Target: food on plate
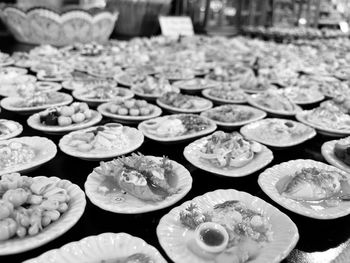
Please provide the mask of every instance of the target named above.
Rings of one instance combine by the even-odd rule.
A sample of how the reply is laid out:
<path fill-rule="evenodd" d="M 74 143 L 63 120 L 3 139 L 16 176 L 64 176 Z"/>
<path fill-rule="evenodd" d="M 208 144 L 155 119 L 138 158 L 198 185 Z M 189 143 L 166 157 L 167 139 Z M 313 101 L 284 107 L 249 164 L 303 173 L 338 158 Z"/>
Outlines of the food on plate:
<path fill-rule="evenodd" d="M 106 194 L 114 188 L 118 187 L 123 191 L 141 200 L 155 202 L 163 200 L 167 197 L 177 192 L 179 190 L 171 185 L 171 183 L 176 175 L 174 171 L 172 162 L 168 158 L 164 157 L 159 161 L 157 161 L 150 157 L 139 154 L 133 154 L 128 157 L 122 157 L 109 162 L 101 162 L 100 166 L 93 170 L 104 179 L 98 190 L 104 194 Z"/>
<path fill-rule="evenodd" d="M 325 129 L 332 129 L 342 131 L 346 131 L 350 130 L 350 117 L 349 115 L 337 110 L 332 110 L 328 108 L 321 106 L 309 111 L 305 111 L 305 117 L 304 115 L 305 120 L 311 124 L 315 125 L 317 127 L 321 127 Z"/>
<path fill-rule="evenodd" d="M 131 89 L 133 91 L 138 95 L 142 96 L 142 95 L 146 96 L 150 96 L 159 97 L 168 92 L 178 92 L 180 91 L 176 88 L 171 86 L 168 80 L 164 78 L 156 78 L 149 76 L 148 75 L 146 79 L 145 80 L 135 84 Z"/>
<path fill-rule="evenodd" d="M 49 126 L 68 126 L 73 124 L 77 124 L 92 119 L 92 112 L 89 108 L 87 104 L 85 103 L 74 102 L 69 106 L 57 107 L 49 109 L 39 113 L 40 117 L 40 123 Z"/>
<path fill-rule="evenodd" d="M 257 154 L 262 151 L 262 147 L 259 143 L 245 139 L 244 137 L 237 132 L 230 133 L 226 133 L 221 131 L 217 131 L 210 136 L 209 135 L 207 142 L 199 152 L 199 155 L 201 159 L 210 163 L 214 166 L 224 168 L 237 167 L 241 167 L 252 161 L 254 157 Z"/>
<path fill-rule="evenodd" d="M 60 181 L 52 178 L 42 177 L 33 177 L 22 176 L 18 173 L 1 175 L 0 184 L 0 242 L 16 237 L 23 238 L 28 235 L 33 236 L 44 230 L 53 222 L 58 220 L 63 213 L 68 210 L 69 206 L 70 197 L 66 190 L 60 186 Z"/>
<path fill-rule="evenodd" d="M 147 75 L 137 73 L 133 74 L 130 72 L 125 72 L 125 71 L 116 75 L 114 78 L 119 84 L 126 86 L 132 86 L 139 82 L 140 82 L 144 81 L 147 77 Z"/>
<path fill-rule="evenodd" d="M 215 107 L 201 114 L 204 116 L 215 121 L 226 123 L 242 122 L 247 121 L 253 118 L 256 114 L 254 111 L 250 110 L 249 111 L 249 107 L 243 107 L 235 105 L 224 105 L 216 107 Z"/>
<path fill-rule="evenodd" d="M 174 137 L 192 134 L 205 130 L 212 125 L 208 119 L 192 114 L 178 114 L 176 115 L 172 115 L 149 120 L 143 123 L 142 122 L 143 126 L 148 133 L 164 138 L 169 137 Z"/>
<path fill-rule="evenodd" d="M 34 95 L 35 94 L 53 91 L 59 91 L 57 90 L 61 89 L 61 85 L 57 83 L 51 82 L 37 81 L 39 82 L 27 83 L 22 85 L 18 85 L 16 92 L 18 96 L 27 98 Z"/>
<path fill-rule="evenodd" d="M 213 260 L 216 262 L 247 262 L 256 258 L 265 245 L 273 240 L 273 235 L 271 223 L 266 215 L 258 211 L 251 209 L 248 205 L 241 201 L 237 200 L 229 200 L 222 203 L 217 203 L 209 210 L 204 211 L 198 208 L 197 204 L 193 202 L 188 205 L 184 210 L 180 211 L 179 216 L 180 223 L 190 231 L 194 231 L 194 242 L 188 242 L 187 245 L 191 251 L 204 260 Z"/>
<path fill-rule="evenodd" d="M 249 70 L 243 74 L 238 76 L 234 81 L 238 86 L 238 87 L 247 92 L 255 93 L 267 91 L 271 86 L 267 80 L 263 77 L 256 76 L 252 70 Z"/>
<path fill-rule="evenodd" d="M 311 103 L 322 100 L 324 97 L 322 93 L 315 87 L 303 86 L 292 86 L 283 89 L 283 94 L 287 96 L 291 101 L 298 104 L 302 104 Z"/>
<path fill-rule="evenodd" d="M 280 92 L 274 90 L 270 90 L 268 91 L 252 95 L 251 96 L 248 101 L 254 106 L 259 106 L 264 109 L 273 111 L 291 113 L 298 111 L 300 108 L 287 97 L 287 96 Z"/>
<path fill-rule="evenodd" d="M 155 110 L 155 107 L 151 104 L 144 100 L 133 99 L 121 100 L 123 99 L 118 99 L 108 103 L 106 109 L 109 113 L 122 116 L 148 116 L 153 114 Z"/>
<path fill-rule="evenodd" d="M 332 98 L 333 99 L 329 100 L 325 101 L 320 104 L 320 106 L 328 109 L 332 111 L 340 111 L 346 114 L 350 114 L 350 100 L 347 96 L 343 95 Z"/>
<path fill-rule="evenodd" d="M 240 77 L 245 74 L 249 71 L 251 71 L 251 69 L 250 68 L 233 65 L 225 63 L 224 64 L 220 64 L 215 66 L 213 70 L 209 73 L 207 77 L 212 80 L 223 82 L 231 82 L 236 80 Z"/>
<path fill-rule="evenodd" d="M 67 101 L 67 95 L 63 93 L 55 92 L 39 92 L 37 93 L 31 94 L 31 96 L 27 97 L 22 97 L 18 100 L 14 102 L 12 106 L 18 108 L 29 108 L 47 106 L 64 102 L 66 99 Z"/>
<path fill-rule="evenodd" d="M 22 127 L 19 123 L 9 120 L 4 119 L 0 119 L 0 140 L 3 136 L 4 137 L 13 133 L 19 129 L 23 129 L 20 127 Z"/>
<path fill-rule="evenodd" d="M 222 83 L 224 84 L 203 91 L 202 94 L 206 97 L 210 99 L 217 100 L 221 100 L 229 103 L 230 102 L 234 103 L 235 102 L 239 102 L 241 103 L 246 102 L 246 96 L 244 92 L 240 89 L 239 90 L 238 86 L 227 83 Z"/>
<path fill-rule="evenodd" d="M 109 125 L 94 127 L 84 131 L 78 131 L 71 134 L 69 139 L 67 145 L 77 150 L 82 152 L 86 152 L 116 150 L 121 150 L 125 149 L 129 147 L 130 140 L 124 131 L 122 125 L 114 124 L 116 125 L 110 124 Z"/>
<path fill-rule="evenodd" d="M 327 80 L 322 80 L 324 79 L 319 80 L 315 80 L 318 85 L 320 92 L 325 95 L 324 96 L 332 98 L 336 97 L 341 96 L 348 93 L 348 85 L 344 82 L 340 81 L 335 78 L 331 79 Z"/>
<path fill-rule="evenodd" d="M 334 146 L 334 152 L 335 156 L 345 163 L 350 166 L 350 137 L 346 137 L 337 141 Z"/>
<path fill-rule="evenodd" d="M 32 161 L 36 156 L 34 149 L 30 146 L 26 144 L 14 141 L 12 141 L 7 144 L 1 144 L 0 147 L 0 169 L 3 169 L 14 166 L 28 163 Z"/>
<path fill-rule="evenodd" d="M 195 79 L 183 80 L 177 81 L 172 84 L 174 87 L 185 90 L 198 90 L 216 87 L 217 86 L 221 83 L 207 78 L 193 78 Z"/>
<path fill-rule="evenodd" d="M 317 167 L 303 167 L 293 174 L 284 176 L 277 182 L 276 187 L 280 195 L 293 200 L 302 202 L 305 206 L 315 204 L 322 206 L 327 207 L 339 206 L 338 205 L 343 199 L 348 200 L 350 192 L 350 176 L 333 169 L 325 169 Z"/>
<path fill-rule="evenodd" d="M 191 68 L 183 67 L 179 65 L 164 65 L 159 69 L 160 73 L 156 74 L 156 77 L 161 78 L 165 78 L 169 80 L 176 80 L 193 79 L 195 76 L 195 72 Z"/>
<path fill-rule="evenodd" d="M 212 106 L 211 102 L 206 99 L 197 96 L 185 95 L 180 93 L 172 92 L 168 92 L 161 96 L 157 101 L 159 103 L 160 101 L 160 105 L 161 107 L 163 103 L 167 106 L 181 110 L 196 110 L 205 109 Z"/>
<path fill-rule="evenodd" d="M 119 98 L 131 98 L 133 95 L 130 91 L 124 88 L 115 87 L 107 85 L 100 85 L 96 84 L 98 85 L 93 85 L 86 87 L 82 88 L 78 88 L 73 91 L 73 96 L 77 98 L 78 99 L 85 100 L 89 100 L 108 101 Z"/>

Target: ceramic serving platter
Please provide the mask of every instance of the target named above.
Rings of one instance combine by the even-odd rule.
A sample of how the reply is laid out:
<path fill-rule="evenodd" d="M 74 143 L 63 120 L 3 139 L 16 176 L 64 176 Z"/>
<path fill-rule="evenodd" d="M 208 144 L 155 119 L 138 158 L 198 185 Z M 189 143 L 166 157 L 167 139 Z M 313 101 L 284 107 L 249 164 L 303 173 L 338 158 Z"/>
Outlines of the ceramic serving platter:
<path fill-rule="evenodd" d="M 186 146 L 184 150 L 184 155 L 187 160 L 196 167 L 206 171 L 212 173 L 219 175 L 230 177 L 240 177 L 249 175 L 259 170 L 269 164 L 273 159 L 273 152 L 266 147 L 262 145 L 262 151 L 254 154 L 253 160 L 247 164 L 241 167 L 225 167 L 223 168 L 215 166 L 208 161 L 200 157 L 200 151 L 204 148 L 210 137 L 209 135 L 193 142 Z"/>
<path fill-rule="evenodd" d="M 86 194 L 92 203 L 104 210 L 116 213 L 127 214 L 138 214 L 162 209 L 172 205 L 182 199 L 190 190 L 192 186 L 192 178 L 189 171 L 183 166 L 175 161 L 171 161 L 175 174 L 174 180 L 169 184 L 173 186 L 179 191 L 169 196 L 168 196 L 163 200 L 155 202 L 151 201 L 144 201 L 123 191 L 119 187 L 115 187 L 112 192 L 104 193 L 99 190 L 99 187 L 103 186 L 104 177 L 103 177 L 94 171 L 87 177 L 87 181 L 85 183 L 85 190 Z M 149 156 L 147 157 L 158 162 L 163 158 L 157 157 Z"/>
<path fill-rule="evenodd" d="M 71 156 L 87 160 L 95 161 L 100 160 L 108 159 L 129 153 L 139 148 L 142 144 L 144 140 L 144 136 L 140 131 L 135 128 L 125 126 L 121 127 L 123 134 L 127 140 L 123 143 L 127 144 L 121 148 L 119 144 L 114 146 L 112 145 L 110 149 L 95 149 L 87 151 L 81 151 L 76 148 L 69 145 L 69 141 L 71 140 L 73 135 L 91 131 L 96 129 L 98 127 L 92 127 L 85 129 L 77 131 L 72 132 L 66 135 L 60 140 L 59 145 L 60 149 L 65 153 Z"/>
<path fill-rule="evenodd" d="M 0 255 L 6 255 L 15 254 L 27 251 L 41 246 L 64 234 L 65 233 L 76 224 L 82 215 L 85 209 L 86 203 L 85 195 L 83 191 L 76 185 L 67 180 L 61 180 L 60 178 L 54 177 L 55 181 L 60 181 L 60 187 L 64 188 L 70 196 L 69 207 L 67 211 L 63 213 L 57 221 L 51 224 L 36 235 L 31 236 L 27 236 L 23 238 L 13 238 L 6 241 L 0 242 Z"/>
<path fill-rule="evenodd" d="M 143 254 L 155 263 L 166 263 L 166 261 L 157 250 L 157 249 L 150 245 L 140 238 L 124 233 L 104 233 L 99 235 L 87 237 L 79 241 L 69 243 L 58 249 L 54 249 L 44 253 L 38 257 L 26 261 L 23 263 L 65 263 L 88 262 L 118 262 L 117 259 L 125 259 L 136 254 Z"/>
<path fill-rule="evenodd" d="M 94 125 L 98 123 L 102 120 L 102 115 L 98 112 L 94 110 L 91 110 L 92 115 L 91 118 L 87 119 L 80 123 L 76 123 L 66 126 L 57 126 L 59 125 L 51 126 L 47 125 L 40 122 L 40 114 L 43 114 L 41 113 L 37 113 L 33 115 L 28 118 L 27 123 L 30 127 L 36 130 L 38 130 L 48 134 L 62 134 L 77 130 L 83 129 Z"/>
<path fill-rule="evenodd" d="M 282 148 L 291 147 L 302 143 L 312 138 L 316 135 L 315 129 L 301 123 L 294 121 L 285 119 L 271 118 L 260 120 L 246 125 L 241 128 L 240 131 L 244 136 L 252 140 L 254 140 L 266 145 L 277 148 Z M 298 129 L 304 131 L 293 134 L 294 130 L 296 133 Z M 276 126 L 268 126 L 272 123 L 276 124 Z M 290 128 L 286 125 L 292 126 L 295 128 Z M 276 129 L 272 131 L 268 128 Z M 281 128 L 286 127 L 283 129 Z"/>
<path fill-rule="evenodd" d="M 337 140 L 333 140 L 324 143 L 321 148 L 321 152 L 323 156 L 329 164 L 330 164 L 350 174 L 350 166 L 348 165 L 340 159 L 334 154 L 334 149 L 335 145 L 337 142 Z"/>
<path fill-rule="evenodd" d="M 32 136 L 34 137 L 24 137 L 14 138 L 7 140 L 0 141 L 0 146 L 9 144 L 13 142 L 18 142 L 27 145 L 35 151 L 35 157 L 28 163 L 21 164 L 13 166 L 9 166 L 4 169 L 0 170 L 0 175 L 16 172 L 26 172 L 34 169 L 49 161 L 54 158 L 57 152 L 57 148 L 55 144 L 50 140 L 44 137 Z"/>
<path fill-rule="evenodd" d="M 222 203 L 231 200 L 237 200 L 243 202 L 250 208 L 266 215 L 272 227 L 273 236 L 272 241 L 267 243 L 255 258 L 248 261 L 251 263 L 277 263 L 283 260 L 295 246 L 299 238 L 298 230 L 296 226 L 290 218 L 276 208 L 259 198 L 244 192 L 237 191 L 232 188 L 227 190 L 217 190 L 213 192 L 209 192 L 190 201 L 188 201 L 173 209 L 169 213 L 162 217 L 157 228 L 157 233 L 158 239 L 162 247 L 170 258 L 175 262 L 188 263 L 214 263 L 214 260 L 205 260 L 197 255 L 189 248 L 189 244 L 193 238 L 193 232 L 181 224 L 179 218 L 180 211 L 182 211 L 190 205 L 190 203 L 195 203 L 201 211 L 211 210 L 215 204 Z"/>
<path fill-rule="evenodd" d="M 2 140 L 6 140 L 17 136 L 22 133 L 23 129 L 23 127 L 20 123 L 10 120 L 4 119 L 0 119 L 0 126 L 4 125 L 9 124 L 14 127 L 14 130 L 11 130 L 13 131 L 7 134 L 4 134 L 0 133 L 0 141 Z"/>
<path fill-rule="evenodd" d="M 331 171 L 335 171 L 349 177 L 345 172 L 337 168 L 318 161 L 310 160 L 293 160 L 279 164 L 267 169 L 259 176 L 258 183 L 262 190 L 274 201 L 280 205 L 291 211 L 307 217 L 318 219 L 333 219 L 345 216 L 350 214 L 350 201 L 340 201 L 339 206 L 329 207 L 325 207 L 318 204 L 317 202 L 306 205 L 301 201 L 297 201 L 284 196 L 279 193 L 275 185 L 284 177 L 290 175 L 294 175 L 296 171 L 301 171 L 302 168 L 307 168 L 314 167 Z"/>

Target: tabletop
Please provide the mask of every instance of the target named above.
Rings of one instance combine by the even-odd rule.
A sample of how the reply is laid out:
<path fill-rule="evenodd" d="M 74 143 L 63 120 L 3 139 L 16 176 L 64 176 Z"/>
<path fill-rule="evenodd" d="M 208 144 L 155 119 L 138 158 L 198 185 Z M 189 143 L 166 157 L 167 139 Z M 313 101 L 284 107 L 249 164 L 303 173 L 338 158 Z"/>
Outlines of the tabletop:
<path fill-rule="evenodd" d="M 257 182 L 258 176 L 265 168 L 248 176 L 236 178 L 218 176 L 199 169 L 190 164 L 183 156 L 183 149 L 189 142 L 166 145 L 146 139 L 138 151 L 145 155 L 166 156 L 185 166 L 190 172 L 193 179 L 192 189 L 183 199 L 174 205 L 157 211 L 132 215 L 118 214 L 105 211 L 94 205 L 87 199 L 87 205 L 83 215 L 76 225 L 63 235 L 43 246 L 23 253 L 0 257 L 0 262 L 20 262 L 37 256 L 49 250 L 60 247 L 70 242 L 79 240 L 87 236 L 96 235 L 106 232 L 125 232 L 143 239 L 150 244 L 156 247 L 167 260 L 171 262 L 159 244 L 156 233 L 156 228 L 162 216 L 166 214 L 173 208 L 186 201 L 210 191 L 218 189 L 234 189 L 247 192 L 261 198 L 276 207 L 291 218 L 298 227 L 300 238 L 295 248 L 282 263 L 315 263 L 330 262 L 345 249 L 350 245 L 350 215 L 342 218 L 330 220 L 322 220 L 312 219 L 292 212 L 282 207 L 273 201 L 262 191 Z M 56 176 L 63 179 L 67 179 L 83 188 L 86 178 L 99 163 L 95 161 L 85 161 L 69 156 L 58 150 L 56 157 L 36 170 L 28 173 L 29 176 L 43 175 L 48 176 Z M 321 145 L 332 138 L 319 135 L 300 145 L 287 149 L 273 150 L 274 160 L 267 166 L 269 167 L 282 162 L 295 159 L 311 159 L 326 162 L 321 153 Z M 28 117 L 1 110 L 0 118 L 11 119 L 18 121 L 23 125 L 24 129 L 20 136 L 29 136 L 38 135 L 47 137 L 57 144 L 62 136 L 47 135 L 31 129 L 26 122 Z M 0 50 L 9 53 L 19 50 L 24 51 L 30 50 L 31 46 L 17 44 L 10 39 L 0 39 Z M 106 123 L 105 118 L 101 123 Z"/>

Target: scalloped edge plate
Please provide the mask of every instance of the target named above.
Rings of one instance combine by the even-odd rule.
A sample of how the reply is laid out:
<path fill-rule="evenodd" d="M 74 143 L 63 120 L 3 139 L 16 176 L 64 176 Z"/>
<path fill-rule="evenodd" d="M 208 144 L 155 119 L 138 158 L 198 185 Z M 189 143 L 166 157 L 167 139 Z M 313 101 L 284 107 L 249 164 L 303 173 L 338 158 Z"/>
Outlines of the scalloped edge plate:
<path fill-rule="evenodd" d="M 55 177 L 50 178 L 54 178 L 62 184 L 69 194 L 71 198 L 69 204 L 69 209 L 55 222 L 46 227 L 43 231 L 36 235 L 23 238 L 16 238 L 5 241 L 0 242 L 0 255 L 6 255 L 15 254 L 33 249 L 41 246 L 64 234 L 77 223 L 80 218 L 83 214 L 85 209 L 86 203 L 85 195 L 78 185 L 74 184 L 67 180 L 63 180 L 59 178 Z M 43 175 L 38 177 L 44 177 Z"/>
<path fill-rule="evenodd" d="M 230 200 L 238 200 L 243 202 L 253 209 L 263 213 L 269 217 L 269 221 L 272 226 L 273 238 L 274 240 L 266 244 L 261 250 L 259 254 L 255 259 L 249 260 L 249 263 L 276 263 L 282 261 L 290 252 L 294 248 L 298 241 L 299 235 L 297 227 L 289 217 L 270 204 L 259 198 L 248 193 L 239 191 L 232 189 L 224 190 L 220 189 L 197 197 L 174 208 L 167 214 L 162 217 L 157 227 L 157 233 L 158 239 L 162 247 L 170 258 L 175 262 L 190 263 L 204 263 L 202 262 L 214 263 L 214 261 L 206 261 L 194 254 L 187 246 L 185 238 L 188 237 L 188 229 L 182 226 L 179 222 L 179 213 L 187 207 L 191 203 L 195 202 L 201 210 L 207 210 L 212 209 L 213 205 Z"/>
<path fill-rule="evenodd" d="M 108 159 L 129 153 L 134 151 L 139 148 L 142 144 L 144 140 L 144 136 L 142 132 L 141 132 L 135 128 L 130 127 L 126 126 L 123 126 L 123 132 L 129 139 L 129 143 L 128 147 L 121 150 L 109 149 L 102 151 L 101 150 L 97 152 L 93 150 L 86 152 L 82 152 L 73 147 L 67 145 L 67 142 L 71 137 L 74 134 L 85 132 L 96 128 L 97 127 L 104 127 L 102 126 L 96 126 L 88 128 L 81 130 L 72 132 L 62 137 L 59 142 L 59 147 L 62 151 L 68 155 L 86 160 L 90 160 L 94 161 L 99 160 Z"/>
<path fill-rule="evenodd" d="M 293 212 L 307 217 L 324 220 L 333 219 L 345 216 L 350 214 L 350 202 L 340 202 L 340 206 L 326 208 L 322 210 L 315 210 L 302 205 L 300 202 L 294 200 L 283 196 L 279 194 L 275 186 L 276 184 L 283 176 L 292 175 L 297 171 L 299 171 L 303 168 L 308 167 L 316 167 L 322 169 L 331 170 L 336 171 L 348 177 L 349 175 L 345 172 L 340 169 L 324 163 L 312 160 L 298 159 L 300 160 L 293 160 L 279 164 L 267 169 L 259 175 L 258 183 L 262 190 L 274 201 L 285 208 Z"/>
<path fill-rule="evenodd" d="M 189 171 L 182 165 L 172 160 L 170 160 L 177 176 L 177 185 L 176 187 L 179 191 L 163 200 L 158 202 L 153 202 L 143 201 L 138 198 L 128 194 L 129 200 L 126 201 L 122 192 L 113 194 L 109 197 L 97 192 L 97 188 L 103 179 L 101 176 L 94 171 L 88 175 L 87 179 L 84 185 L 86 194 L 92 203 L 104 210 L 116 213 L 127 214 L 136 214 L 149 212 L 159 210 L 170 206 L 176 203 L 187 195 L 187 194 L 191 189 L 193 180 Z M 147 156 L 152 158 L 154 160 L 161 160 L 161 157 Z M 121 205 L 125 200 L 125 204 Z"/>
<path fill-rule="evenodd" d="M 184 150 L 183 154 L 187 161 L 198 168 L 206 171 L 212 173 L 224 176 L 231 177 L 240 177 L 249 175 L 263 168 L 269 164 L 273 159 L 273 155 L 272 151 L 262 144 L 262 150 L 260 153 L 254 154 L 254 158 L 250 162 L 245 165 L 241 167 L 221 168 L 214 166 L 209 162 L 199 157 L 198 153 L 200 150 L 207 142 L 211 135 L 209 135 L 193 142 L 186 146 Z"/>
<path fill-rule="evenodd" d="M 55 157 L 57 153 L 57 148 L 53 141 L 45 137 L 33 136 L 29 136 L 25 137 L 13 138 L 12 139 L 0 141 L 0 145 L 5 144 L 7 145 L 11 142 L 19 142 L 27 145 L 34 149 L 35 153 L 34 159 L 28 163 L 12 166 L 6 168 L 0 171 L 0 175 L 16 172 L 26 172 L 34 169 L 49 161 Z"/>

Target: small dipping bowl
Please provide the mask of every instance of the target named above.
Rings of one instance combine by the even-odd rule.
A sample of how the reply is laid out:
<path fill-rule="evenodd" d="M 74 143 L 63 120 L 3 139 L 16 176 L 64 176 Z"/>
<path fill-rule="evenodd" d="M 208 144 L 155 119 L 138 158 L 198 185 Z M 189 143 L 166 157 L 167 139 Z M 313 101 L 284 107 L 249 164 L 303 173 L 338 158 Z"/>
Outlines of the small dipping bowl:
<path fill-rule="evenodd" d="M 195 231 L 195 240 L 197 245 L 203 250 L 210 253 L 219 253 L 225 250 L 227 246 L 229 240 L 229 236 L 225 228 L 221 225 L 216 223 L 210 222 L 205 222 L 198 226 Z"/>

